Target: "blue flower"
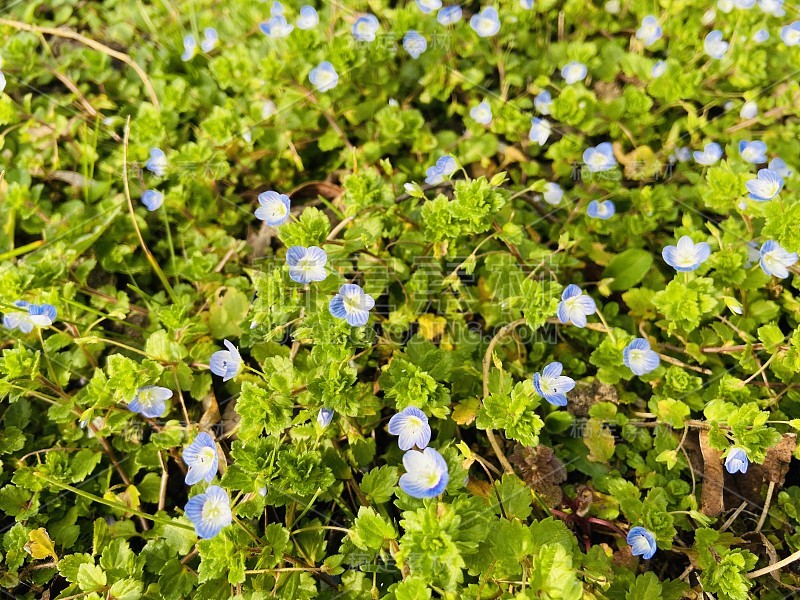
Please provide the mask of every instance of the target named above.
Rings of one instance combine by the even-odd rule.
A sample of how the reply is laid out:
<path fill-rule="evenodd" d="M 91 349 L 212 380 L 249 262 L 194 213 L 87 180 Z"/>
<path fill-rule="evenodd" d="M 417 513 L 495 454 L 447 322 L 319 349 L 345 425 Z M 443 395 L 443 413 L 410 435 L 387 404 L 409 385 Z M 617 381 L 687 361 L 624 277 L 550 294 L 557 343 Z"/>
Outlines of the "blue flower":
<path fill-rule="evenodd" d="M 278 226 L 284 223 L 288 219 L 291 204 L 288 196 L 274 191 L 267 191 L 259 194 L 258 199 L 260 205 L 255 211 L 255 217 L 269 226 Z"/>
<path fill-rule="evenodd" d="M 731 447 L 729 450 L 725 460 L 725 468 L 730 474 L 734 474 L 738 472 L 742 473 L 746 473 L 749 465 L 749 460 L 744 449 L 737 447 Z"/>
<path fill-rule="evenodd" d="M 491 37 L 497 34 L 500 28 L 500 23 L 498 13 L 496 9 L 492 7 L 487 7 L 482 9 L 479 13 L 475 14 L 471 17 L 470 24 L 471 28 L 482 38 Z"/>
<path fill-rule="evenodd" d="M 379 28 L 379 21 L 373 14 L 365 14 L 357 19 L 353 25 L 352 32 L 356 40 L 363 42 L 371 42 L 375 40 L 376 34 Z"/>
<path fill-rule="evenodd" d="M 339 77 L 333 65 L 327 61 L 323 61 L 316 67 L 311 70 L 309 74 L 309 80 L 319 92 L 326 92 L 335 88 L 338 84 Z"/>
<path fill-rule="evenodd" d="M 573 84 L 583 80 L 588 75 L 587 67 L 582 63 L 574 61 L 571 61 L 564 66 L 561 70 L 561 75 L 567 84 Z"/>
<path fill-rule="evenodd" d="M 755 4 L 757 0 L 734 0 L 734 3 L 737 8 L 742 9 L 748 10 L 752 8 Z"/>
<path fill-rule="evenodd" d="M 182 455 L 184 461 L 188 467 L 188 471 L 185 477 L 185 483 L 188 485 L 193 485 L 201 481 L 210 482 L 214 479 L 218 468 L 218 457 L 216 444 L 212 437 L 206 432 L 201 432 L 196 437 L 191 444 L 184 449 Z"/>
<path fill-rule="evenodd" d="M 433 185 L 440 183 L 447 177 L 451 176 L 458 168 L 458 164 L 453 156 L 449 155 L 445 155 L 436 160 L 435 164 L 427 169 L 425 182 L 428 184 Z"/>
<path fill-rule="evenodd" d="M 1 92 L 2 94 L 6 87 L 7 82 L 6 79 L 5 75 L 1 72 L 0 73 L 0 94 Z"/>
<path fill-rule="evenodd" d="M 193 35 L 189 34 L 183 38 L 184 51 L 181 56 L 181 60 L 185 62 L 189 61 L 196 55 L 197 51 L 197 47 L 195 39 Z"/>
<path fill-rule="evenodd" d="M 296 22 L 297 27 L 301 30 L 310 30 L 316 28 L 319 23 L 319 17 L 315 8 L 309 5 L 303 5 L 300 9 L 298 18 Z"/>
<path fill-rule="evenodd" d="M 534 6 L 534 0 L 520 0 L 519 2 L 521 7 L 524 9 L 529 10 L 533 8 Z"/>
<path fill-rule="evenodd" d="M 48 327 L 53 324 L 53 323 L 57 317 L 57 310 L 52 304 L 31 304 L 27 306 L 28 312 L 28 317 L 35 327 Z"/>
<path fill-rule="evenodd" d="M 210 359 L 210 370 L 215 374 L 223 378 L 223 381 L 228 381 L 237 375 L 241 367 L 241 357 L 237 348 L 231 343 L 226 338 L 223 342 L 227 350 L 221 350 L 213 353 Z"/>
<path fill-rule="evenodd" d="M 800 44 L 800 21 L 795 21 L 789 25 L 782 27 L 780 31 L 780 37 L 787 46 L 791 47 Z"/>
<path fill-rule="evenodd" d="M 128 404 L 129 410 L 149 418 L 157 418 L 164 414 L 166 407 L 166 401 L 172 398 L 173 394 L 172 390 L 159 386 L 145 386 L 138 389 L 133 399 Z"/>
<path fill-rule="evenodd" d="M 651 70 L 651 78 L 658 78 L 665 74 L 667 70 L 667 65 L 666 61 L 661 60 L 656 62 L 653 66 Z"/>
<path fill-rule="evenodd" d="M 674 152 L 674 158 L 680 162 L 686 162 L 691 158 L 692 154 L 688 147 L 678 147 Z M 669 162 L 673 162 L 672 160 Z"/>
<path fill-rule="evenodd" d="M 262 112 L 261 110 L 262 119 L 267 119 L 273 115 L 277 112 L 277 108 L 275 104 L 272 100 L 267 100 L 262 103 Z"/>
<path fill-rule="evenodd" d="M 461 7 L 457 5 L 444 7 L 439 10 L 437 17 L 438 23 L 444 26 L 452 25 L 458 23 L 462 18 L 462 11 Z"/>
<path fill-rule="evenodd" d="M 529 140 L 542 146 L 545 144 L 551 133 L 551 127 L 549 122 L 545 119 L 533 118 L 531 120 L 531 128 L 529 134 Z"/>
<path fill-rule="evenodd" d="M 770 35 L 768 30 L 763 28 L 758 30 L 752 35 L 752 39 L 755 43 L 759 44 L 764 42 L 769 39 Z"/>
<path fill-rule="evenodd" d="M 491 122 L 493 117 L 491 107 L 488 101 L 484 100 L 470 110 L 470 115 L 473 120 L 483 125 L 489 125 Z"/>
<path fill-rule="evenodd" d="M 569 284 L 562 293 L 561 300 L 558 305 L 557 314 L 561 323 L 571 323 L 580 328 L 586 327 L 587 322 L 586 317 L 596 311 L 596 305 L 593 299 L 589 296 L 584 294 L 580 287 L 574 284 Z"/>
<path fill-rule="evenodd" d="M 164 197 L 162 193 L 156 190 L 146 190 L 141 198 L 141 202 L 144 204 L 148 211 L 154 211 L 161 207 L 163 203 Z"/>
<path fill-rule="evenodd" d="M 442 4 L 441 0 L 415 0 L 418 7 L 423 13 L 428 14 L 441 8 Z"/>
<path fill-rule="evenodd" d="M 658 368 L 660 361 L 659 354 L 652 350 L 648 341 L 643 338 L 636 338 L 629 343 L 623 351 L 623 362 L 635 375 L 640 376 L 653 371 Z"/>
<path fill-rule="evenodd" d="M 145 163 L 145 168 L 161 178 L 166 174 L 167 164 L 167 160 L 164 152 L 158 148 L 152 148 L 150 151 L 150 159 Z"/>
<path fill-rule="evenodd" d="M 361 287 L 355 284 L 345 284 L 340 287 L 339 291 L 329 303 L 329 311 L 335 317 L 341 319 L 345 319 L 348 324 L 352 326 L 362 326 L 366 324 L 369 318 L 369 311 L 373 308 L 375 303 L 373 297 L 365 293 Z"/>
<path fill-rule="evenodd" d="M 218 34 L 215 28 L 208 27 L 204 29 L 204 38 L 201 43 L 201 47 L 204 52 L 208 53 L 212 51 L 216 46 L 218 42 Z"/>
<path fill-rule="evenodd" d="M 534 105 L 537 111 L 542 114 L 546 115 L 550 115 L 551 113 L 552 98 L 550 92 L 546 90 L 542 90 L 534 99 Z"/>
<path fill-rule="evenodd" d="M 294 27 L 292 24 L 288 23 L 287 19 L 281 14 L 276 14 L 267 21 L 263 22 L 259 25 L 259 29 L 267 36 L 276 39 L 285 38 L 293 31 Z"/>
<path fill-rule="evenodd" d="M 758 114 L 758 104 L 754 101 L 746 101 L 743 105 L 740 111 L 740 117 L 744 119 L 751 119 L 755 118 Z"/>
<path fill-rule="evenodd" d="M 648 561 L 657 552 L 657 546 L 654 534 L 640 525 L 631 528 L 627 535 L 626 540 L 631 549 L 631 553 L 635 556 L 641 556 Z"/>
<path fill-rule="evenodd" d="M 9 330 L 18 329 L 25 333 L 29 333 L 34 329 L 34 324 L 29 315 L 28 310 L 30 303 L 23 300 L 14 301 L 14 306 L 25 310 L 17 311 L 12 311 L 5 314 L 3 318 L 3 326 Z"/>
<path fill-rule="evenodd" d="M 189 499 L 185 507 L 185 514 L 193 524 L 197 535 L 203 539 L 209 539 L 214 537 L 226 526 L 232 522 L 232 515 L 229 496 L 225 490 L 218 486 L 212 484 L 204 493 L 196 495 Z"/>
<path fill-rule="evenodd" d="M 690 272 L 698 269 L 702 263 L 708 259 L 711 253 L 710 247 L 708 243 L 702 242 L 695 244 L 689 236 L 683 236 L 677 241 L 677 246 L 669 245 L 662 250 L 662 256 L 666 263 L 671 266 L 677 271 L 682 272 Z"/>
<path fill-rule="evenodd" d="M 612 143 L 608 142 L 603 142 L 594 147 L 590 147 L 585 150 L 583 154 L 583 160 L 591 172 L 600 172 L 607 171 L 613 168 L 617 163 L 613 153 Z"/>
<path fill-rule="evenodd" d="M 781 279 L 787 278 L 789 274 L 788 267 L 794 265 L 798 260 L 798 254 L 794 252 L 788 252 L 774 240 L 769 240 L 763 244 L 759 252 L 759 263 L 764 272 L 768 275 L 777 277 Z"/>
<path fill-rule="evenodd" d="M 772 16 L 781 17 L 785 15 L 785 11 L 783 7 L 784 0 L 759 0 L 758 4 L 760 8 L 764 13 L 772 15 Z"/>
<path fill-rule="evenodd" d="M 319 426 L 324 429 L 331 424 L 334 414 L 334 410 L 324 407 L 320 409 L 317 418 L 317 422 Z"/>
<path fill-rule="evenodd" d="M 541 373 L 534 373 L 533 380 L 533 384 L 536 392 L 548 402 L 556 406 L 566 406 L 567 402 L 566 392 L 571 391 L 575 386 L 575 382 L 572 378 L 561 375 L 564 366 L 559 362 L 555 361 L 545 366 Z"/>
<path fill-rule="evenodd" d="M 448 468 L 446 462 L 439 452 L 432 448 L 426 448 L 421 452 L 412 450 L 405 453 L 403 457 L 403 465 L 406 471 L 399 479 L 399 486 L 406 493 L 415 498 L 430 498 L 435 497 L 443 493 L 449 481 Z"/>
<path fill-rule="evenodd" d="M 609 200 L 602 201 L 592 200 L 587 207 L 587 215 L 592 218 L 596 218 L 606 220 L 612 217 L 615 213 L 615 205 L 613 201 Z"/>
<path fill-rule="evenodd" d="M 754 164 L 759 164 L 767 162 L 766 154 L 767 148 L 766 143 L 759 141 L 752 141 L 741 140 L 738 147 L 741 158 L 747 162 Z"/>
<path fill-rule="evenodd" d="M 564 193 L 562 188 L 558 183 L 550 182 L 544 183 L 543 199 L 548 203 L 552 205 L 557 205 L 563 197 Z"/>
<path fill-rule="evenodd" d="M 427 447 L 431 437 L 431 429 L 428 423 L 428 419 L 424 412 L 418 408 L 411 406 L 396 414 L 391 418 L 388 424 L 388 432 L 392 435 L 397 435 L 400 449 L 405 450 L 409 450 L 415 446 L 421 449 Z"/>
<path fill-rule="evenodd" d="M 745 182 L 745 186 L 751 199 L 762 202 L 770 200 L 780 193 L 784 183 L 784 181 L 776 171 L 767 168 L 758 170 L 757 179 L 752 179 Z"/>
<path fill-rule="evenodd" d="M 774 171 L 781 177 L 785 179 L 790 177 L 792 173 L 788 166 L 783 159 L 776 157 L 769 162 L 768 168 L 773 171 Z"/>
<path fill-rule="evenodd" d="M 298 283 L 305 284 L 312 282 L 316 282 L 325 280 L 327 276 L 327 272 L 325 268 L 327 261 L 327 255 L 325 251 L 315 245 L 307 248 L 302 246 L 293 246 L 287 250 L 286 257 L 286 264 L 290 267 L 289 271 L 289 275 L 292 280 Z"/>
<path fill-rule="evenodd" d="M 722 40 L 723 35 L 720 30 L 714 30 L 706 36 L 704 43 L 704 50 L 706 54 L 715 59 L 721 59 L 727 51 L 729 46 L 728 42 Z"/>
<path fill-rule="evenodd" d="M 284 15 L 284 8 L 282 4 L 276 0 L 273 3 L 270 8 L 270 16 L 280 15 Z"/>
<path fill-rule="evenodd" d="M 427 48 L 427 42 L 424 37 L 414 30 L 409 30 L 404 36 L 402 42 L 403 47 L 406 51 L 413 59 L 417 59 Z"/>
<path fill-rule="evenodd" d="M 662 36 L 662 29 L 656 17 L 651 15 L 649 15 L 643 18 L 640 28 L 636 32 L 636 38 L 644 42 L 645 47 L 649 47 L 658 41 Z"/>
<path fill-rule="evenodd" d="M 715 142 L 711 142 L 706 144 L 703 151 L 695 151 L 693 154 L 695 161 L 699 164 L 706 166 L 712 165 L 719 161 L 723 153 L 721 146 Z"/>

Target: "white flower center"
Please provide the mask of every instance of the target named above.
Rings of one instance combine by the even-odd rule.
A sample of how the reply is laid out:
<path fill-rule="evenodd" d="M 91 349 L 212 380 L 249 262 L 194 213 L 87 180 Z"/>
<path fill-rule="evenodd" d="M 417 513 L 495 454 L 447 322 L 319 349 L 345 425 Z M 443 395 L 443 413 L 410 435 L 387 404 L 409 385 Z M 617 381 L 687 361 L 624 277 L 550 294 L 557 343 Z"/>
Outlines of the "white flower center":
<path fill-rule="evenodd" d="M 221 500 L 213 499 L 209 499 L 203 504 L 202 515 L 202 519 L 205 521 L 218 521 L 225 512 L 225 507 Z"/>
<path fill-rule="evenodd" d="M 210 466 L 216 456 L 216 452 L 210 447 L 205 447 L 198 453 L 197 458 L 197 463 L 201 466 Z"/>

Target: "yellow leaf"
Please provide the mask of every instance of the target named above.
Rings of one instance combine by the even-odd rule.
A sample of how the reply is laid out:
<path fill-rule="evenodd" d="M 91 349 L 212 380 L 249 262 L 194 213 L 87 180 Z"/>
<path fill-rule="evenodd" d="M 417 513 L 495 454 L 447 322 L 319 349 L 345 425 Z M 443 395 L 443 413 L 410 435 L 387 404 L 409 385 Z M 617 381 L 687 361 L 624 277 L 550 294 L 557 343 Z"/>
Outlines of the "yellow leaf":
<path fill-rule="evenodd" d="M 471 398 L 459 403 L 454 409 L 452 415 L 453 420 L 460 426 L 469 425 L 474 421 L 477 412 L 480 406 L 480 401 L 476 398 Z"/>
<path fill-rule="evenodd" d="M 45 528 L 39 528 L 31 531 L 28 535 L 28 541 L 25 545 L 25 550 L 35 559 L 43 559 L 51 556 L 57 562 L 58 557 L 54 550 L 54 545 Z"/>
<path fill-rule="evenodd" d="M 448 321 L 444 317 L 431 314 L 422 314 L 418 320 L 420 333 L 426 340 L 431 340 L 443 334 Z"/>

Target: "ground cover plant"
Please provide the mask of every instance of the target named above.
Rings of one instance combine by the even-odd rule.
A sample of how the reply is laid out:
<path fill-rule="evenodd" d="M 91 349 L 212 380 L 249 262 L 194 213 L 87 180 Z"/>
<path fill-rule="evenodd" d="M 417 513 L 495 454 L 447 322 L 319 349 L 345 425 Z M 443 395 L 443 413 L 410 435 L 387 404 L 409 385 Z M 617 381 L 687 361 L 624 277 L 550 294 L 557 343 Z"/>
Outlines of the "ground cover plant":
<path fill-rule="evenodd" d="M 569 599 L 789 598 L 800 587 L 800 470 L 795 459 L 800 416 L 800 303 L 796 298 L 800 241 L 800 125 L 800 23 L 797 7 L 779 0 L 662 1 L 512 0 L 444 5 L 438 0 L 315 3 L 193 0 L 7 1 L 0 17 L 0 461 L 0 595 L 26 599 L 334 598 Z"/>

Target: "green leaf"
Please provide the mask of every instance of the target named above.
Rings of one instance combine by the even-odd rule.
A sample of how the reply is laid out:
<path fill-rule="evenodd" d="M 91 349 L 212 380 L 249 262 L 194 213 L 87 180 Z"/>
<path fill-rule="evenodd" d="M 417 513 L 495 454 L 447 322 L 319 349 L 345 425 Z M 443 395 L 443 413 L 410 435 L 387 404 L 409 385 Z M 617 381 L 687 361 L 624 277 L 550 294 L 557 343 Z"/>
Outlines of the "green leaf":
<path fill-rule="evenodd" d="M 650 269 L 653 263 L 653 258 L 651 252 L 636 248 L 630 248 L 615 256 L 609 263 L 603 272 L 602 277 L 614 279 L 609 285 L 611 290 L 616 291 L 627 291 L 639 283 L 645 276 Z"/>
<path fill-rule="evenodd" d="M 364 474 L 361 483 L 361 490 L 374 502 L 380 504 L 387 502 L 393 497 L 399 478 L 397 467 L 391 466 L 380 466 Z"/>
<path fill-rule="evenodd" d="M 77 581 L 78 585 L 82 591 L 87 592 L 97 591 L 105 587 L 107 583 L 107 578 L 105 573 L 102 568 L 92 563 L 83 563 L 79 565 L 77 576 Z"/>

